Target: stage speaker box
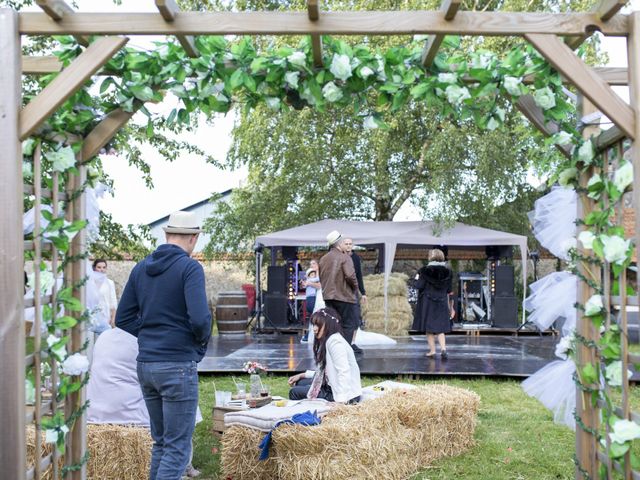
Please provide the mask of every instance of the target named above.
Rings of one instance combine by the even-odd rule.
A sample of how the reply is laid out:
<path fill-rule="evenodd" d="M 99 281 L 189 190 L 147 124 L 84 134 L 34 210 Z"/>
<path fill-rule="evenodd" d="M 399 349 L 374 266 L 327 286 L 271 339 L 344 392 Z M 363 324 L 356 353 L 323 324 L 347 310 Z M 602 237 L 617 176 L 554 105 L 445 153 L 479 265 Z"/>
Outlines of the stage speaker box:
<path fill-rule="evenodd" d="M 486 254 L 487 258 L 493 259 L 508 258 L 513 258 L 513 246 L 499 246 L 493 245 L 495 246 L 486 246 Z"/>
<path fill-rule="evenodd" d="M 504 297 L 494 297 L 492 313 L 493 319 L 493 326 L 501 328 L 518 328 L 518 320 L 517 316 L 518 312 L 518 302 L 515 297 L 502 296 Z"/>
<path fill-rule="evenodd" d="M 288 260 L 296 260 L 297 258 L 297 247 L 293 246 L 285 246 L 283 247 L 282 248 L 282 255 L 283 259 Z"/>
<path fill-rule="evenodd" d="M 280 328 L 288 327 L 288 313 L 287 296 L 280 294 L 267 293 L 264 297 L 264 308 L 263 312 L 266 317 L 263 326 L 265 328 L 273 327 Z"/>
<path fill-rule="evenodd" d="M 495 297 L 510 297 L 514 296 L 514 267 L 511 265 L 497 265 L 495 272 Z"/>
<path fill-rule="evenodd" d="M 269 294 L 276 294 L 285 295 L 287 285 L 286 266 L 269 266 L 267 273 L 267 290 Z"/>

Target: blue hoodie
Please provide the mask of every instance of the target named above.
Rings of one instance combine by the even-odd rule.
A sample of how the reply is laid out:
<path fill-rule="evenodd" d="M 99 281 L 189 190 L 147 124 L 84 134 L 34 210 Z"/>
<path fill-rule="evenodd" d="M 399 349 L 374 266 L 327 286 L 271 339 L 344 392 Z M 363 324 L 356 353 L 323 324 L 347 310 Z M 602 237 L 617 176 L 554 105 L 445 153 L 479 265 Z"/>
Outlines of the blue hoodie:
<path fill-rule="evenodd" d="M 200 361 L 205 354 L 211 333 L 211 317 L 206 300 L 204 272 L 202 266 L 177 245 L 167 244 L 161 246 L 134 267 L 122 295 L 116 314 L 116 326 L 138 337 L 139 352 L 137 360 L 141 362 L 184 361 Z"/>

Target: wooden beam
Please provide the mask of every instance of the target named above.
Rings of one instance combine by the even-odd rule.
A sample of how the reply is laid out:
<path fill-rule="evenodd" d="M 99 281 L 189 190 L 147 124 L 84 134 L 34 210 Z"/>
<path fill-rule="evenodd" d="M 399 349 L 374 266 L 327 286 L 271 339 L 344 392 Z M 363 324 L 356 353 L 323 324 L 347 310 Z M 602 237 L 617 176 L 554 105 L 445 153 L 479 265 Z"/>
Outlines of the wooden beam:
<path fill-rule="evenodd" d="M 175 2 L 175 0 L 155 0 L 155 4 L 164 20 L 167 22 L 174 22 L 180 11 L 180 7 Z M 189 57 L 194 58 L 198 58 L 199 53 L 195 44 L 195 40 L 193 36 L 177 35 L 178 40 Z"/>
<path fill-rule="evenodd" d="M 87 136 L 84 141 L 82 149 L 82 158 L 87 161 L 94 157 L 133 116 L 136 112 L 127 112 L 121 109 L 116 109 L 109 113 Z"/>
<path fill-rule="evenodd" d="M 635 213 L 635 240 L 636 258 L 640 258 L 640 215 L 640 196 L 637 191 L 640 187 L 640 14 L 636 11 L 629 16 L 630 34 L 627 40 L 629 77 L 629 88 L 630 104 L 634 111 L 636 119 L 635 130 L 636 135 L 631 147 L 631 162 L 633 166 L 634 174 L 634 192 L 632 196 L 633 205 Z M 636 288 L 640 285 L 640 277 L 638 277 Z"/>
<path fill-rule="evenodd" d="M 592 11 L 599 16 L 600 20 L 606 22 L 612 18 L 624 7 L 628 0 L 601 0 L 598 5 L 596 4 Z M 568 38 L 565 40 L 567 44 L 571 49 L 575 50 L 594 33 L 594 30 L 590 30 L 584 34 L 573 38 Z"/>
<path fill-rule="evenodd" d="M 421 62 L 426 67 L 430 67 L 434 61 L 441 44 L 444 39 L 444 35 L 432 35 L 427 40 L 422 53 Z M 454 19 L 460 6 L 460 0 L 443 0 L 440 9 L 444 14 L 444 18 L 446 21 L 450 21 Z"/>
<path fill-rule="evenodd" d="M 72 7 L 67 4 L 64 0 L 36 0 L 37 5 L 54 21 L 61 21 L 66 15 L 68 16 L 75 13 Z M 80 35 L 73 36 L 79 44 L 86 47 L 90 44 L 88 37 Z"/>
<path fill-rule="evenodd" d="M 33 99 L 22 109 L 20 120 L 20 139 L 24 140 L 42 124 L 60 105 L 81 88 L 83 84 L 115 54 L 129 39 L 118 37 L 105 37 L 97 40 L 93 43 L 51 82 Z"/>
<path fill-rule="evenodd" d="M 64 66 L 56 56 L 22 56 L 22 74 L 44 74 L 60 72 Z"/>
<path fill-rule="evenodd" d="M 0 304 L 0 363 L 2 370 L 0 377 L 0 418 L 4 419 L 0 438 L 0 462 L 3 478 L 14 479 L 24 478 L 26 467 L 25 413 L 25 356 L 23 267 L 24 263 L 22 224 L 23 204 L 22 151 L 19 139 L 18 116 L 21 100 L 21 46 L 18 28 L 18 15 L 13 9 L 0 9 L 0 128 L 0 201 L 3 211 L 0 218 Z"/>
<path fill-rule="evenodd" d="M 596 29 L 607 35 L 627 36 L 627 16 L 618 14 L 607 22 L 601 21 L 595 13 L 556 13 L 489 12 L 459 11 L 453 20 L 446 21 L 440 11 L 353 11 L 325 12 L 317 22 L 309 21 L 307 12 L 272 12 L 181 12 L 173 22 L 167 22 L 160 16 L 154 13 L 76 13 L 56 23 L 43 13 L 20 12 L 20 33 L 27 35 L 94 34 L 105 35 L 212 35 L 245 34 L 301 35 L 314 33 L 324 35 L 351 35 L 450 34 L 495 36 L 540 33 L 574 36 Z"/>
<path fill-rule="evenodd" d="M 323 67 L 322 52 L 322 39 L 320 34 L 311 34 L 311 44 L 312 48 L 313 62 L 315 67 Z M 320 17 L 319 2 L 318 0 L 307 0 L 307 9 L 308 17 L 310 21 L 314 22 L 318 21 Z"/>
<path fill-rule="evenodd" d="M 554 35 L 528 34 L 524 37 L 545 57 L 550 64 L 576 86 L 578 90 L 605 114 L 616 125 L 628 136 L 633 139 L 635 135 L 635 117 L 633 111 L 592 68 L 585 64 L 564 42 Z"/>
<path fill-rule="evenodd" d="M 524 95 L 518 99 L 515 105 L 528 120 L 542 133 L 547 136 L 551 136 L 559 132 L 559 126 L 554 122 L 546 122 L 544 116 L 542 109 L 536 105 L 535 101 L 531 95 Z M 568 158 L 571 158 L 571 149 L 567 146 L 555 145 L 560 152 Z"/>

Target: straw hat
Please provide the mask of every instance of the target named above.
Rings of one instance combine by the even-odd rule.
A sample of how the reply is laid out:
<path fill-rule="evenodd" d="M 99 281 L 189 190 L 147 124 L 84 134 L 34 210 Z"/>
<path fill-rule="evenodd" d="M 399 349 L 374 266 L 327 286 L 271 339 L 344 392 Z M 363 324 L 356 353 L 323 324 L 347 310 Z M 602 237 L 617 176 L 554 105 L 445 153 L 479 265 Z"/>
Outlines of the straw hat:
<path fill-rule="evenodd" d="M 171 214 L 167 226 L 162 228 L 166 233 L 177 234 L 196 234 L 202 232 L 198 223 L 195 213 L 183 211 L 178 211 Z"/>
<path fill-rule="evenodd" d="M 342 236 L 336 229 L 328 234 L 326 238 L 329 246 L 332 246 L 342 238 Z"/>
<path fill-rule="evenodd" d="M 315 273 L 317 271 L 313 268 L 310 268 L 306 270 L 306 274 L 308 277 L 311 273 Z"/>

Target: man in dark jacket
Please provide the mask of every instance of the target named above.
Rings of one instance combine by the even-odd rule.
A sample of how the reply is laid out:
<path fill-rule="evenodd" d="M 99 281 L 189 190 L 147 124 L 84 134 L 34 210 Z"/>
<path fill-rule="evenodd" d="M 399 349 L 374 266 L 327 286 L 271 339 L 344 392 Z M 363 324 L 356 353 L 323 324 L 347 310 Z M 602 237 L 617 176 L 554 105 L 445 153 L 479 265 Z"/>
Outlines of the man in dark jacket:
<path fill-rule="evenodd" d="M 138 341 L 137 373 L 150 418 L 151 435 L 154 441 L 150 469 L 150 480 L 179 480 L 189 462 L 192 437 L 198 400 L 198 383 L 197 364 L 204 356 L 211 333 L 211 318 L 206 299 L 204 270 L 198 262 L 190 258 L 201 230 L 194 214 L 189 212 L 174 212 L 169 219 L 168 226 L 164 228 L 167 242 L 135 266 L 124 289 L 116 315 L 116 326 L 136 336 Z"/>
<path fill-rule="evenodd" d="M 361 262 L 361 258 L 353 250 L 353 240 L 350 238 L 345 238 L 343 243 L 345 252 L 350 256 L 353 262 L 358 286 L 358 292 L 356 292 L 355 313 L 358 323 L 358 327 L 363 327 L 364 325 L 360 305 L 360 301 L 366 304 L 367 298 L 363 278 Z M 362 349 L 356 345 L 356 334 L 353 335 L 352 346 L 355 353 L 362 353 Z M 359 291 L 359 298 L 358 299 L 358 293 Z"/>
<path fill-rule="evenodd" d="M 352 258 L 344 252 L 344 242 L 339 232 L 333 231 L 326 237 L 331 250 L 319 260 L 320 283 L 322 287 L 322 293 L 326 306 L 333 308 L 340 314 L 343 336 L 351 345 L 354 333 L 357 329 L 359 320 L 356 315 L 355 307 L 356 299 L 357 280 Z"/>

